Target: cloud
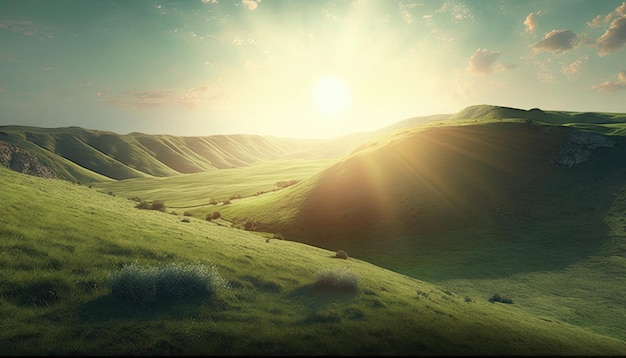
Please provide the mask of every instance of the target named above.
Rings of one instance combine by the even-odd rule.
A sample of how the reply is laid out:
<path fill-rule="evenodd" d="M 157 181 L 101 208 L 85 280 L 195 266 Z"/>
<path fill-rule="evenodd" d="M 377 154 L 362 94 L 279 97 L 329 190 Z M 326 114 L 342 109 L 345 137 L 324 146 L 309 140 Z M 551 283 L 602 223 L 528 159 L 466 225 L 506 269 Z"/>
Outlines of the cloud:
<path fill-rule="evenodd" d="M 144 91 L 126 91 L 122 97 L 115 98 L 107 96 L 100 92 L 96 92 L 98 97 L 104 97 L 104 102 L 114 105 L 125 107 L 138 108 L 154 108 L 166 105 L 181 105 L 192 108 L 199 104 L 208 103 L 209 101 L 218 97 L 216 87 L 208 85 L 201 85 L 191 88 L 182 93 L 169 90 L 160 90 L 160 89 Z"/>
<path fill-rule="evenodd" d="M 20 33 L 27 36 L 31 36 L 37 33 L 37 29 L 33 26 L 32 21 L 17 20 L 11 19 L 0 22 L 0 29 L 6 29 L 12 32 L 16 33 Z"/>
<path fill-rule="evenodd" d="M 243 4 L 248 7 L 249 10 L 254 10 L 258 7 L 258 3 L 262 2 L 260 1 L 262 0 L 242 0 L 242 4 Z"/>
<path fill-rule="evenodd" d="M 591 89 L 596 89 L 600 92 L 614 92 L 626 89 L 626 71 L 621 71 L 618 75 L 618 80 L 615 82 L 607 81 L 599 85 L 594 85 Z"/>
<path fill-rule="evenodd" d="M 215 86 L 203 85 L 199 85 L 188 90 L 175 102 L 191 108 L 197 105 L 205 103 L 217 97 L 217 92 Z"/>
<path fill-rule="evenodd" d="M 592 21 L 588 22 L 587 21 L 587 26 L 591 27 L 592 28 L 598 28 L 605 25 L 609 23 L 613 17 L 613 13 L 610 13 L 604 16 L 602 15 L 597 15 Z"/>
<path fill-rule="evenodd" d="M 401 16 L 403 20 L 404 21 L 409 24 L 413 22 L 413 18 L 411 14 L 406 10 L 401 10 Z"/>
<path fill-rule="evenodd" d="M 588 59 L 588 55 L 584 55 L 579 58 L 567 66 L 563 66 L 561 69 L 561 73 L 562 73 L 568 76 L 574 75 L 580 71 L 581 67 Z"/>
<path fill-rule="evenodd" d="M 209 3 L 213 4 L 218 3 L 218 0 L 200 0 L 205 4 Z"/>
<path fill-rule="evenodd" d="M 626 17 L 622 17 L 614 20 L 604 34 L 596 41 L 596 45 L 598 49 L 598 53 L 601 57 L 611 53 L 616 51 L 622 47 L 626 42 Z"/>
<path fill-rule="evenodd" d="M 560 52 L 564 52 L 568 51 L 572 49 L 577 45 L 580 40 L 578 36 L 573 31 L 569 30 L 552 30 L 544 36 L 542 40 L 536 43 L 531 46 L 537 51 L 546 51 L 554 53 Z"/>
<path fill-rule="evenodd" d="M 471 56 L 467 67 L 467 71 L 474 74 L 488 74 L 494 71 L 494 67 L 496 71 L 502 71 L 514 68 L 516 65 L 500 65 L 502 64 L 495 65 L 495 62 L 500 55 L 500 52 L 496 51 L 490 51 L 486 49 L 479 49 Z"/>
<path fill-rule="evenodd" d="M 449 13 L 456 22 L 467 19 L 472 20 L 474 17 L 469 7 L 465 4 L 461 2 L 445 2 L 442 7 L 436 10 L 435 13 Z"/>
<path fill-rule="evenodd" d="M 531 33 L 535 31 L 537 27 L 537 21 L 534 13 L 531 12 L 526 18 L 523 23 L 526 27 L 526 31 Z"/>
<path fill-rule="evenodd" d="M 616 8 L 615 12 L 620 15 L 622 16 L 626 16 L 626 2 L 623 2 L 621 5 Z"/>
<path fill-rule="evenodd" d="M 622 17 L 626 16 L 626 2 L 624 2 L 613 11 L 605 15 L 598 15 L 591 21 L 586 24 L 592 28 L 597 28 L 609 24 L 614 17 Z"/>

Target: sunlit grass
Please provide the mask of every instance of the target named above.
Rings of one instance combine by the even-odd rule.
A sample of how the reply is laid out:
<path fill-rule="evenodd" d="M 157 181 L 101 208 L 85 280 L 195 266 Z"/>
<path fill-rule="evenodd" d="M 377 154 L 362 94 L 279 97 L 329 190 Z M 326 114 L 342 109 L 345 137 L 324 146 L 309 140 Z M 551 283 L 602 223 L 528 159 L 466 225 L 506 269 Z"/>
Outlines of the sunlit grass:
<path fill-rule="evenodd" d="M 104 192 L 112 192 L 120 196 L 130 198 L 136 196 L 143 200 L 163 200 L 169 207 L 190 208 L 208 204 L 212 201 L 220 203 L 236 195 L 247 197 L 270 192 L 277 190 L 276 183 L 280 181 L 297 180 L 305 179 L 336 161 L 336 159 L 324 159 L 322 160 L 284 160 L 259 163 L 246 167 L 206 171 L 201 173 L 181 175 L 164 178 L 147 178 L 131 179 L 122 181 L 92 184 L 96 188 Z"/>
<path fill-rule="evenodd" d="M 514 305 L 491 304 L 477 297 L 469 303 L 464 299 L 466 292 L 450 292 L 422 281 L 389 271 L 351 256 L 349 260 L 336 260 L 335 252 L 286 240 L 266 240 L 264 235 L 234 229 L 196 218 L 184 224 L 178 216 L 156 211 L 134 209 L 134 202 L 66 182 L 28 177 L 0 168 L 3 190 L 0 194 L 4 212 L 0 234 L 0 345 L 4 354 L 52 354 L 56 355 L 77 354 L 119 355 L 124 354 L 435 354 L 618 354 L 626 352 L 626 343 L 600 336 L 556 320 L 548 322 L 529 315 Z M 186 267 L 187 263 L 214 266 L 231 289 L 216 289 L 212 295 L 193 295 L 181 300 L 174 297 L 158 299 L 145 307 L 115 296 L 108 277 L 134 264 L 141 268 Z M 319 270 L 341 270 L 345 268 L 358 276 L 358 291 L 328 292 L 315 290 Z"/>

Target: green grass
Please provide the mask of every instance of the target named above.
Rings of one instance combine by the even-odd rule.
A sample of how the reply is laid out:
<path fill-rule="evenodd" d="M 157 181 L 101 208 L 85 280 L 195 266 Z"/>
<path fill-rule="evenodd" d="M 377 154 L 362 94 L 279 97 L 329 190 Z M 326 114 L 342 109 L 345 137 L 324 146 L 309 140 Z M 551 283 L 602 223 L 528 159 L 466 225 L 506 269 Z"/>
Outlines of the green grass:
<path fill-rule="evenodd" d="M 186 223 L 178 216 L 156 211 L 135 209 L 132 201 L 66 182 L 31 177 L 0 168 L 2 217 L 0 231 L 0 344 L 4 355 L 130 354 L 194 354 L 211 355 L 234 354 L 506 354 L 624 355 L 626 342 L 594 333 L 559 320 L 529 314 L 522 306 L 524 300 L 512 295 L 514 305 L 490 304 L 487 297 L 474 296 L 469 303 L 465 298 L 467 292 L 448 290 L 374 265 L 351 256 L 349 260 L 336 260 L 335 252 L 287 240 L 265 240 L 265 235 L 229 228 L 195 218 Z M 163 296 L 147 306 L 115 297 L 108 278 L 133 263 L 144 269 L 194 265 L 213 266 L 231 288 L 214 290 L 214 294 L 177 297 Z M 358 289 L 347 292 L 320 291 L 315 288 L 318 272 L 346 269 L 358 276 Z"/>
<path fill-rule="evenodd" d="M 126 198 L 138 197 L 143 200 L 163 200 L 169 208 L 191 208 L 209 204 L 212 200 L 220 203 L 236 195 L 247 197 L 277 190 L 276 183 L 280 181 L 303 180 L 308 178 L 315 173 L 334 163 L 337 159 L 320 159 L 318 160 L 279 160 L 262 162 L 246 167 L 206 171 L 201 173 L 172 176 L 164 178 L 142 178 L 111 182 L 94 183 L 93 187 L 104 192 L 111 192 Z M 204 218 L 208 212 L 198 211 L 198 217 Z M 219 204 L 214 211 L 219 211 Z M 189 210 L 192 214 L 197 211 Z"/>
<path fill-rule="evenodd" d="M 223 218 L 259 221 L 263 230 L 282 232 L 286 238 L 330 249 L 345 249 L 350 255 L 394 271 L 486 299 L 497 292 L 510 296 L 528 313 L 545 315 L 546 319 L 567 321 L 622 340 L 626 339 L 626 330 L 623 318 L 626 312 L 624 252 L 626 243 L 622 218 L 626 217 L 624 184 L 624 170 L 618 164 L 625 153 L 622 137 L 612 150 L 600 150 L 589 161 L 570 169 L 557 168 L 549 163 L 549 155 L 563 133 L 560 127 L 541 127 L 539 140 L 535 130 L 526 131 L 520 121 L 485 120 L 482 127 L 459 128 L 431 146 L 420 146 L 431 138 L 416 137 L 410 146 L 402 142 L 402 136 L 410 139 L 413 134 L 411 130 L 373 142 L 325 171 L 293 187 L 277 193 L 239 201 L 222 209 Z M 456 153 L 443 157 L 445 145 L 452 146 Z M 401 144 L 389 150 L 394 141 Z M 422 157 L 413 153 L 432 153 Z M 370 182 L 360 185 L 369 176 Z"/>

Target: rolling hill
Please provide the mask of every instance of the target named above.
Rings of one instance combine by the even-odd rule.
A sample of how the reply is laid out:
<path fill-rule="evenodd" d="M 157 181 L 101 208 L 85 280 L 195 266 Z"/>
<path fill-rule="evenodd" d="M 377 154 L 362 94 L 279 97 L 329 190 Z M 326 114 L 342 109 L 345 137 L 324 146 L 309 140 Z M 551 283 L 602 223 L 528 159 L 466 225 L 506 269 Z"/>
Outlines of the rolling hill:
<path fill-rule="evenodd" d="M 1 194 L 3 210 L 0 247 L 0 346 L 6 355 L 425 355 L 619 355 L 626 352 L 626 343 L 542 314 L 534 315 L 525 312 L 522 304 L 489 303 L 486 297 L 454 291 L 378 267 L 360 259 L 335 259 L 334 252 L 287 240 L 268 240 L 268 236 L 222 226 L 215 223 L 156 211 L 134 209 L 134 202 L 61 180 L 38 178 L 0 168 Z M 183 266 L 189 264 L 212 265 L 226 283 L 210 294 L 182 295 L 158 300 L 149 305 L 119 297 L 110 285 L 110 275 L 133 264 L 151 268 L 169 264 Z M 315 288 L 316 276 L 325 271 L 350 273 L 358 276 L 358 288 L 352 291 L 326 291 Z M 148 281 L 138 276 L 127 286 Z"/>
<path fill-rule="evenodd" d="M 220 135 L 204 137 L 180 137 L 165 135 L 149 135 L 138 133 L 124 135 L 75 127 L 63 128 L 39 128 L 19 126 L 2 126 L 0 130 L 0 141 L 29 152 L 58 177 L 69 181 L 86 183 L 100 181 L 147 177 L 162 177 L 201 172 L 212 169 L 219 169 L 245 166 L 259 161 L 272 160 L 307 152 L 318 141 L 286 139 L 249 135 Z"/>
<path fill-rule="evenodd" d="M 0 163 L 19 171 L 54 168 L 53 178 L 77 178 L 130 198 L 141 192 L 141 198 L 177 200 L 178 209 L 186 209 L 183 221 L 180 216 L 134 209 L 134 202 L 62 181 L 30 177 L 0 168 L 4 185 L 1 269 L 4 276 L 0 310 L 11 321 L 0 338 L 14 353 L 85 354 L 97 351 L 112 354 L 207 354 L 278 354 L 549 354 L 620 355 L 625 352 L 626 274 L 626 166 L 626 114 L 528 110 L 485 105 L 468 107 L 457 114 L 412 118 L 372 133 L 360 133 L 322 142 L 249 136 L 179 137 L 136 134 L 123 135 L 80 129 L 0 128 Z M 114 299 L 106 285 L 106 273 L 136 259 L 146 264 L 208 260 L 217 263 L 233 286 L 215 297 L 139 311 Z M 361 278 L 358 293 L 334 295 L 316 293 L 307 282 L 314 271 L 327 265 L 355 269 Z M 255 193 L 226 205 L 202 205 L 215 196 L 240 191 Z M 300 182 L 280 190 L 260 191 L 286 175 L 296 175 Z M 513 298 L 514 305 L 492 304 L 486 299 L 498 292 Z M 349 253 L 349 261 L 331 259 L 339 248 Z M 218 210 L 222 217 L 214 223 L 203 218 Z M 97 327 L 109 327 L 111 332 L 97 337 Z M 48 308 L 23 303 L 51 302 Z M 270 240 L 276 232 L 288 240 Z M 110 174 L 131 180 L 113 180 Z"/>

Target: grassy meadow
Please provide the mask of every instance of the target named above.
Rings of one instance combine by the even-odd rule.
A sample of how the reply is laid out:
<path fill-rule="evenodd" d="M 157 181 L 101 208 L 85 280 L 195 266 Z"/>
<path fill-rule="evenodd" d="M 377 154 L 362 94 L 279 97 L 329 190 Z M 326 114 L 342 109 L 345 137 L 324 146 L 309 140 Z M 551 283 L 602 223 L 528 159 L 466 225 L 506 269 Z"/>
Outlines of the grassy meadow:
<path fill-rule="evenodd" d="M 160 211 L 135 209 L 132 201 L 102 193 L 94 189 L 58 180 L 35 178 L 1 168 L 3 214 L 0 254 L 1 280 L 0 313 L 2 317 L 0 339 L 3 355 L 50 354 L 56 355 L 75 354 L 364 354 L 512 354 L 619 355 L 626 352 L 625 340 L 604 336 L 546 315 L 531 315 L 521 304 L 489 303 L 487 297 L 465 290 L 457 291 L 409 277 L 352 257 L 346 260 L 335 258 L 335 252 L 287 240 L 271 239 L 272 235 L 228 228 L 209 221 L 175 215 Z M 133 263 L 145 267 L 160 267 L 168 263 L 213 265 L 227 284 L 216 288 L 214 294 L 164 298 L 146 305 L 113 296 L 108 276 Z M 315 285 L 319 273 L 350 271 L 358 280 L 356 291 L 322 290 Z"/>
<path fill-rule="evenodd" d="M 345 138 L 355 144 L 350 151 L 341 140 L 305 145 L 318 154 L 306 155 L 296 141 L 231 136 L 210 138 L 149 136 L 138 133 L 122 136 L 73 128 L 64 131 L 34 130 L 22 135 L 18 127 L 4 128 L 0 135 L 11 143 L 45 147 L 39 158 L 48 165 L 58 153 L 89 144 L 82 161 L 100 169 L 115 157 L 116 167 L 97 173 L 62 159 L 52 166 L 65 180 L 37 178 L 0 167 L 0 318 L 0 353 L 6 355 L 546 355 L 626 356 L 626 170 L 622 164 L 626 151 L 624 115 L 531 111 L 476 105 L 449 117 L 437 116 L 407 128 L 397 125 L 362 143 L 366 135 Z M 571 132 L 608 134 L 611 147 L 581 144 Z M 571 167 L 557 166 L 552 160 L 558 151 L 589 158 Z M 163 210 L 139 210 L 140 201 L 165 203 Z M 60 140 L 74 131 L 79 139 Z M 103 176 L 112 171 L 125 180 Z M 182 158 L 177 170 L 168 165 Z M 204 219 L 219 211 L 219 218 Z"/>

